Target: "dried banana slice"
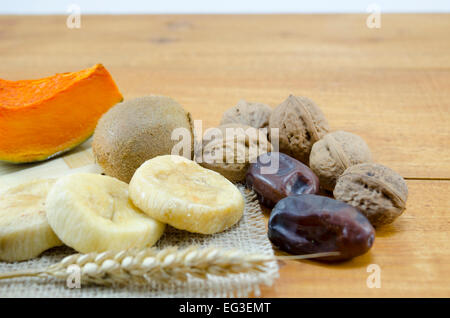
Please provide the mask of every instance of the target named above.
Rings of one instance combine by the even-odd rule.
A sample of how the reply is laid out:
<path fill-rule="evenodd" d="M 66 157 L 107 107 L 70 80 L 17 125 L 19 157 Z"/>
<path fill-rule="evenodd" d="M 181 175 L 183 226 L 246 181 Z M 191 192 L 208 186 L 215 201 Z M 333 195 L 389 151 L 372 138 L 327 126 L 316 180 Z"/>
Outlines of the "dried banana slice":
<path fill-rule="evenodd" d="M 49 225 L 47 220 L 45 202 L 48 192 L 56 181 L 52 179 L 44 179 L 31 181 L 7 190 L 0 194 L 0 260 L 5 261 L 20 261 L 30 259 L 36 257 L 44 251 L 48 249 L 62 244 Z"/>
<path fill-rule="evenodd" d="M 192 161 L 180 156 L 166 155 L 156 157 L 145 162 L 135 173 L 130 183 L 130 197 L 136 206 L 142 209 L 149 216 L 176 228 L 196 233 L 209 234 L 220 232 L 237 223 L 242 217 L 245 203 L 242 194 L 231 182 L 218 173 L 204 168 Z"/>
<path fill-rule="evenodd" d="M 114 178 L 97 174 L 79 173 L 60 178 L 50 192 L 47 198 L 47 216 L 50 225 L 61 240 L 67 245 L 82 253 L 99 252 L 110 250 L 121 250 L 131 248 L 140 248 L 153 245 L 163 233 L 165 225 L 149 217 L 132 204 L 128 196 L 128 185 Z"/>

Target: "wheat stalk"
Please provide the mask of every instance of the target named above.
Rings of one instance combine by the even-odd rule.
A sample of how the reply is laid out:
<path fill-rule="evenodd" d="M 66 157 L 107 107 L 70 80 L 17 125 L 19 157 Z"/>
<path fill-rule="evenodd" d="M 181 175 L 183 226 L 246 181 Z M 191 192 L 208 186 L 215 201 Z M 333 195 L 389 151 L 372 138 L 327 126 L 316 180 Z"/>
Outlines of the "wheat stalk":
<path fill-rule="evenodd" d="M 202 248 L 194 246 L 183 249 L 179 249 L 175 247 L 170 247 L 160 250 L 149 248 L 140 250 L 132 249 L 124 251 L 82 254 L 74 254 L 65 258 L 60 262 L 50 266 L 43 270 L 20 271 L 0 274 L 0 280 L 27 276 L 42 277 L 53 277 L 66 280 L 71 274 L 70 267 L 76 264 L 80 270 L 81 283 L 86 284 L 106 285 L 147 284 L 152 281 L 166 282 L 170 280 L 186 281 L 189 275 L 205 279 L 208 275 L 223 276 L 231 274 L 264 272 L 268 262 L 278 259 L 293 258 L 291 257 L 278 257 L 262 254 L 251 254 L 236 250 L 229 250 L 212 247 Z M 298 256 L 294 258 L 299 259 L 336 255 L 332 252 Z"/>

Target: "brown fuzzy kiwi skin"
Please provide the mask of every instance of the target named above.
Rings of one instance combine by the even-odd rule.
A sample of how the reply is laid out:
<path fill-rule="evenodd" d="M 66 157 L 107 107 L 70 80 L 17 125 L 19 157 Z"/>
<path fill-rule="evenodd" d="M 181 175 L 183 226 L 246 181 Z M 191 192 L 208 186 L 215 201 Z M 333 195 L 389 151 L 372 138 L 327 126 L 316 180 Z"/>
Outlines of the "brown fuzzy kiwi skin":
<path fill-rule="evenodd" d="M 249 136 L 245 136 L 245 144 L 239 143 L 238 145 L 235 138 L 235 142 L 226 141 L 222 140 L 217 142 L 215 139 L 211 140 L 202 140 L 202 150 L 204 155 L 209 150 L 211 150 L 213 145 L 216 147 L 222 147 L 224 157 L 226 153 L 224 149 L 232 149 L 233 144 L 240 149 L 245 149 L 245 162 L 225 162 L 225 157 L 223 158 L 223 162 L 214 162 L 210 163 L 206 162 L 199 162 L 199 164 L 205 168 L 215 171 L 219 173 L 232 182 L 243 182 L 251 160 L 256 160 L 256 157 L 249 156 L 249 147 L 250 143 L 256 143 L 259 145 L 262 143 L 266 143 L 268 149 L 270 152 L 271 145 L 268 141 L 265 134 L 261 134 L 255 139 L 250 140 Z M 255 128 L 247 125 L 232 123 L 226 124 L 217 127 L 225 137 L 226 129 L 229 128 L 241 128 L 245 131 L 249 128 Z M 200 158 L 201 152 L 196 152 L 196 159 Z M 258 148 L 262 154 L 264 148 Z"/>
<path fill-rule="evenodd" d="M 261 103 L 248 102 L 244 100 L 240 100 L 237 105 L 225 111 L 223 115 L 221 120 L 220 125 L 231 124 L 239 124 L 246 125 L 257 128 L 267 128 L 269 123 L 269 119 L 272 111 L 271 107 L 265 104 Z"/>
<path fill-rule="evenodd" d="M 291 95 L 272 111 L 269 122 L 269 131 L 275 128 L 279 128 L 279 151 L 289 155 L 302 162 L 308 165 L 310 152 L 313 144 L 322 137 L 329 132 L 329 125 L 324 115 L 318 106 L 311 100 L 305 97 L 295 96 Z M 270 142 L 274 143 L 271 135 Z"/>
<path fill-rule="evenodd" d="M 405 181 L 398 173 L 387 167 L 379 164 L 371 163 L 364 163 L 347 168 L 344 172 L 338 179 L 336 186 L 333 192 L 334 197 L 338 200 L 345 202 L 359 209 L 369 220 L 373 226 L 377 227 L 391 223 L 405 211 L 408 194 L 408 189 Z"/>
<path fill-rule="evenodd" d="M 343 131 L 335 131 L 327 134 L 313 145 L 311 150 L 309 164 L 314 173 L 319 177 L 320 185 L 323 189 L 333 191 L 338 178 L 348 167 L 362 163 L 372 162 L 372 157 L 370 149 L 364 140 L 360 137 L 351 133 Z"/>
<path fill-rule="evenodd" d="M 94 133 L 92 146 L 96 161 L 103 169 L 106 174 L 128 183 L 136 170 L 142 163 L 156 156 L 170 154 L 174 145 L 178 143 L 178 140 L 171 140 L 171 134 L 174 129 L 183 127 L 189 130 L 191 135 L 191 159 L 193 158 L 194 141 L 191 115 L 187 112 L 174 100 L 168 97 L 160 96 L 147 96 L 133 99 L 117 104 L 101 117 Z"/>

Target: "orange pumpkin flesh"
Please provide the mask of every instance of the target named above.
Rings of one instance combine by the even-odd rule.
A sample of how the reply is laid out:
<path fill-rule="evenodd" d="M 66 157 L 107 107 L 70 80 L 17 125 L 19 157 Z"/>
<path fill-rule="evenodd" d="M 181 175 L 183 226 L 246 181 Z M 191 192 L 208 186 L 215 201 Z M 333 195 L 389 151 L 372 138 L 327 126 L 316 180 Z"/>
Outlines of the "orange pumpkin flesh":
<path fill-rule="evenodd" d="M 77 72 L 59 74 L 46 78 L 35 80 L 10 81 L 0 79 L 0 160 L 16 163 L 21 163 L 39 161 L 47 159 L 62 152 L 70 150 L 83 142 L 91 136 L 101 115 L 117 103 L 123 100 L 122 96 L 109 73 L 100 63 L 91 68 Z"/>

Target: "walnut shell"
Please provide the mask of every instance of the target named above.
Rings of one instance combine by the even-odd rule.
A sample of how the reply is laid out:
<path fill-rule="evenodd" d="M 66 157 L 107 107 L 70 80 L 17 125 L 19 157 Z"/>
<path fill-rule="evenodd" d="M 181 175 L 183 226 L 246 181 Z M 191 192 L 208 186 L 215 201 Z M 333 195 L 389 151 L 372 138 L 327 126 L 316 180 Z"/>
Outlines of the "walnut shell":
<path fill-rule="evenodd" d="M 351 133 L 343 131 L 336 131 L 327 134 L 313 145 L 312 148 L 309 161 L 310 167 L 319 178 L 321 188 L 328 190 L 333 191 L 338 178 L 348 167 L 362 163 L 372 162 L 372 156 L 369 147 L 361 137 Z"/>
<path fill-rule="evenodd" d="M 328 122 L 320 109 L 313 101 L 305 97 L 298 97 L 290 95 L 286 100 L 274 109 L 270 117 L 269 124 L 269 129 L 271 133 L 270 138 L 273 145 L 275 136 L 273 136 L 272 128 L 279 128 L 279 151 L 287 154 L 308 165 L 310 152 L 313 144 L 326 134 L 329 130 Z"/>
<path fill-rule="evenodd" d="M 349 167 L 339 178 L 333 193 L 336 199 L 347 203 L 359 209 L 369 220 L 375 226 L 379 226 L 391 223 L 405 211 L 408 190 L 405 180 L 397 173 L 391 169 L 382 165 L 373 163 L 364 163 Z"/>
<path fill-rule="evenodd" d="M 221 120 L 220 125 L 231 124 L 241 124 L 246 125 L 257 128 L 264 128 L 268 127 L 270 114 L 271 116 L 272 108 L 267 105 L 262 103 L 258 103 L 248 102 L 244 100 L 240 100 L 237 105 L 225 111 Z"/>
<path fill-rule="evenodd" d="M 215 136 L 215 138 L 204 138 L 202 141 L 202 148 L 196 150 L 195 159 L 201 166 L 215 171 L 221 174 L 229 180 L 233 182 L 239 182 L 244 180 L 250 163 L 255 162 L 258 156 L 271 150 L 271 145 L 266 136 L 263 132 L 256 128 L 240 124 L 228 124 L 217 127 L 220 132 L 220 136 Z M 233 128 L 239 137 L 237 138 L 232 134 L 227 134 L 227 129 Z M 253 134 L 246 134 L 249 128 Z"/>

